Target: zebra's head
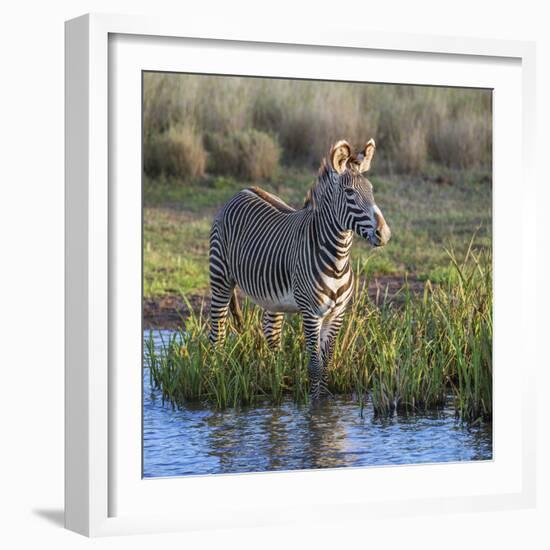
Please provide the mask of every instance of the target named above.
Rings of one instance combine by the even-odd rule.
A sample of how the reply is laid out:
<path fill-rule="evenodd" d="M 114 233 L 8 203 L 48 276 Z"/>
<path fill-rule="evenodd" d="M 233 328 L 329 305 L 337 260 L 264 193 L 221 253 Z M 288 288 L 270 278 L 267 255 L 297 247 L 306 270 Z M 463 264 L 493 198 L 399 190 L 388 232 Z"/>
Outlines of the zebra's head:
<path fill-rule="evenodd" d="M 332 203 L 341 226 L 356 233 L 367 240 L 372 245 L 377 247 L 386 245 L 391 236 L 391 231 L 373 197 L 373 188 L 370 182 L 363 174 L 369 170 L 376 146 L 374 140 L 370 138 L 364 149 L 353 155 L 350 145 L 344 140 L 339 141 L 331 148 L 330 159 L 331 182 L 333 188 Z"/>

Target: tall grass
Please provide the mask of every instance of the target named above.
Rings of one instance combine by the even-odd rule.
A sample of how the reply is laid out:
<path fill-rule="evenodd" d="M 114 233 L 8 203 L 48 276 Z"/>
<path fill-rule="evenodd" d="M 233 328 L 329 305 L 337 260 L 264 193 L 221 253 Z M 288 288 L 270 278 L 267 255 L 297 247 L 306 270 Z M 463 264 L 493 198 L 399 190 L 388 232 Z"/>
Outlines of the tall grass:
<path fill-rule="evenodd" d="M 332 142 L 344 137 L 359 146 L 373 136 L 379 145 L 377 163 L 381 168 L 402 173 L 421 173 L 429 161 L 460 169 L 489 167 L 491 163 L 492 134 L 491 129 L 491 90 L 486 90 L 344 82 L 319 82 L 315 81 L 175 74 L 145 73 L 143 113 L 145 149 L 154 144 L 155 136 L 164 135 L 172 126 L 183 125 L 194 127 L 200 137 L 229 136 L 245 131 L 256 130 L 270 136 L 281 145 L 283 163 L 289 165 L 316 166 Z M 220 150 L 209 150 L 207 142 L 205 147 L 213 160 L 210 165 L 213 173 L 238 176 L 233 171 L 233 165 L 215 160 Z"/>
<path fill-rule="evenodd" d="M 329 371 L 328 386 L 332 393 L 353 395 L 362 408 L 369 398 L 376 412 L 382 416 L 396 411 L 417 412 L 450 404 L 464 420 L 490 417 L 492 413 L 492 291 L 491 258 L 488 252 L 480 252 L 470 246 L 461 262 L 449 251 L 450 264 L 453 274 L 443 285 L 426 284 L 422 295 L 412 294 L 406 283 L 395 300 L 379 300 L 381 305 L 375 305 L 366 292 L 367 279 L 357 286 L 355 299 L 338 336 L 334 361 Z M 208 328 L 204 309 L 185 320 L 185 327 L 165 340 L 160 350 L 155 348 L 152 332 L 146 341 L 145 364 L 149 366 L 152 384 L 161 390 L 164 399 L 175 406 L 194 401 L 209 402 L 220 408 L 252 404 L 269 398 L 275 405 L 289 395 L 300 404 L 308 401 L 307 362 L 300 318 L 295 316 L 286 319 L 280 351 L 274 352 L 268 348 L 261 333 L 260 310 L 244 302 L 244 325 L 240 333 L 232 331 L 222 349 L 214 349 L 209 345 L 207 335 Z"/>

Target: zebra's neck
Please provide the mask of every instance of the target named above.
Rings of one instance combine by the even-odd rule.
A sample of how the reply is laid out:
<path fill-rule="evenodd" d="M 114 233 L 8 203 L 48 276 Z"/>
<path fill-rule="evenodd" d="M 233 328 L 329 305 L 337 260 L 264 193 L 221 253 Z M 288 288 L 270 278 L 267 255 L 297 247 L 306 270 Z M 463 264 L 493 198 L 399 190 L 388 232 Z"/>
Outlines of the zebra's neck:
<path fill-rule="evenodd" d="M 349 263 L 350 252 L 353 241 L 353 232 L 345 229 L 340 226 L 328 203 L 325 203 L 322 208 L 312 211 L 312 222 L 314 254 L 319 256 L 325 266 L 337 274 L 346 270 Z"/>

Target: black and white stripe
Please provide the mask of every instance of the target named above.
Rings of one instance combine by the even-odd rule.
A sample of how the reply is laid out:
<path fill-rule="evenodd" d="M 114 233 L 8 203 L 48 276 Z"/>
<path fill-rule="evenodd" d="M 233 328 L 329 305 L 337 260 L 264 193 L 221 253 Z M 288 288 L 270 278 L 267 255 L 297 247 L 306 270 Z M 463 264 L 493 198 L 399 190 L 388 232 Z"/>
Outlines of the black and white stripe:
<path fill-rule="evenodd" d="M 349 260 L 354 232 L 365 238 L 374 246 L 382 246 L 390 239 L 390 231 L 372 195 L 372 185 L 362 174 L 370 165 L 375 146 L 371 139 L 364 150 L 353 156 L 347 142 L 340 141 L 333 147 L 328 161 L 323 161 L 316 182 L 308 194 L 303 209 L 295 210 L 273 195 L 256 188 L 242 190 L 226 203 L 213 222 L 210 239 L 211 319 L 211 342 L 218 344 L 224 341 L 229 304 L 236 285 L 265 311 L 262 322 L 263 331 L 270 346 L 276 348 L 280 342 L 283 313 L 300 312 L 303 317 L 303 325 L 307 348 L 310 354 L 308 369 L 311 397 L 316 398 L 326 390 L 326 372 L 334 352 L 334 342 L 353 291 L 353 275 Z"/>

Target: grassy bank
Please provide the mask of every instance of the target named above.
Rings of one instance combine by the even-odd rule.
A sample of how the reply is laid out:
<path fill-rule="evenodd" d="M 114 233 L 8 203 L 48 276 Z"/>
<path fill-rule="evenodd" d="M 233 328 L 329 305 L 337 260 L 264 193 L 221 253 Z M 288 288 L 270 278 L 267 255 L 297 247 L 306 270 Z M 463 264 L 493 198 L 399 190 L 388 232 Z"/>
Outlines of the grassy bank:
<path fill-rule="evenodd" d="M 448 256 L 452 266 L 446 281 L 438 285 L 426 284 L 423 295 L 413 295 L 405 284 L 401 291 L 404 300 L 400 306 L 390 301 L 376 307 L 362 287 L 358 287 L 353 305 L 338 336 L 334 363 L 329 373 L 329 388 L 333 393 L 354 395 L 361 407 L 370 398 L 377 414 L 388 414 L 395 410 L 413 412 L 444 406 L 450 396 L 457 413 L 465 420 L 491 417 L 492 411 L 492 282 L 490 253 L 483 247 L 469 247 L 459 263 L 453 255 Z M 164 343 L 163 350 L 155 350 L 151 333 L 145 345 L 145 362 L 149 365 L 152 384 L 161 389 L 164 400 L 176 406 L 195 401 L 213 403 L 219 408 L 253 404 L 266 398 L 277 404 L 287 395 L 299 403 L 307 402 L 307 360 L 299 315 L 287 316 L 284 324 L 282 349 L 274 353 L 266 345 L 260 330 L 260 310 L 245 303 L 245 324 L 241 334 L 232 331 L 222 349 L 213 350 L 207 339 L 208 330 L 206 312 L 202 311 L 187 319 L 185 332 L 180 331 Z"/>
<path fill-rule="evenodd" d="M 356 238 L 352 253 L 354 262 L 366 274 L 400 274 L 440 283 L 449 277 L 450 263 L 443 247 L 453 248 L 460 257 L 465 254 L 471 234 L 477 229 L 477 248 L 489 249 L 491 245 L 491 190 L 489 173 L 482 171 L 462 171 L 433 167 L 432 172 L 424 177 L 402 176 L 372 176 L 375 197 L 392 229 L 393 238 L 385 249 L 374 250 L 362 239 Z M 233 194 L 252 183 L 234 178 L 214 177 L 191 181 L 179 185 L 171 178 L 152 180 L 146 178 L 144 185 L 144 294 L 146 298 L 177 294 L 204 294 L 208 292 L 208 238 L 213 215 Z M 307 190 L 312 182 L 315 170 L 307 172 L 288 170 L 274 181 L 260 184 L 263 188 L 275 193 L 295 207 L 301 207 Z"/>

